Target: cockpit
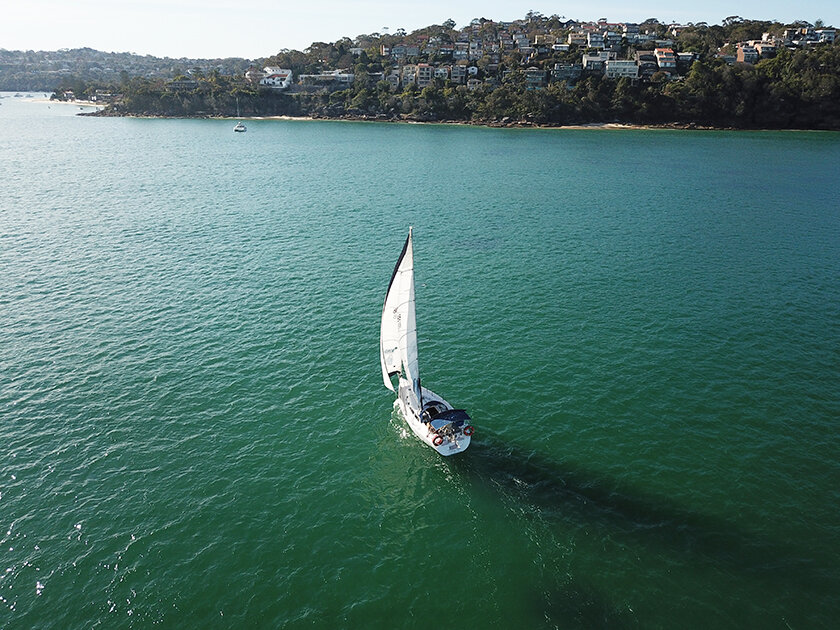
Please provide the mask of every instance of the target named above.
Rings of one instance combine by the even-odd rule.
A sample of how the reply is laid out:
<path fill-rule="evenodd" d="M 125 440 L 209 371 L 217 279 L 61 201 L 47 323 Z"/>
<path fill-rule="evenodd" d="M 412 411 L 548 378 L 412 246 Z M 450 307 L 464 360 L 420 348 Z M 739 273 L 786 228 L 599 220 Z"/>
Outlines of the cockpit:
<path fill-rule="evenodd" d="M 451 430 L 457 431 L 471 420 L 466 411 L 459 409 L 449 409 L 441 403 L 437 402 L 425 403 L 421 418 L 424 423 L 428 423 L 434 431 L 439 433 Z"/>

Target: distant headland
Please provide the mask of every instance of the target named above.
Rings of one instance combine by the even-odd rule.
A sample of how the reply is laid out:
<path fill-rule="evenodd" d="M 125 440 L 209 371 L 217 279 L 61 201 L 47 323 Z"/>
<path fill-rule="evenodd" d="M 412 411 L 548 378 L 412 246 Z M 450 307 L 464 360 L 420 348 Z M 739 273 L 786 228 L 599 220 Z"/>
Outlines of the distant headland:
<path fill-rule="evenodd" d="M 130 55 L 120 60 L 105 58 L 93 63 L 84 59 L 108 54 L 86 49 L 62 52 L 77 61 L 52 70 L 52 84 L 25 85 L 26 75 L 16 74 L 18 82 L 0 89 L 52 89 L 56 99 L 85 99 L 106 105 L 95 115 L 205 117 L 298 117 L 553 126 L 601 123 L 749 129 L 840 129 L 840 42 L 835 41 L 835 29 L 825 24 L 799 21 L 788 24 L 731 17 L 714 26 L 705 23 L 667 24 L 651 18 L 639 24 L 603 20 L 584 22 L 530 12 L 523 19 L 505 23 L 481 18 L 460 29 L 450 20 L 411 32 L 373 33 L 326 43 L 317 41 L 304 51 L 285 50 L 261 60 L 166 60 Z M 0 60 L 8 70 L 15 54 L 0 50 Z M 139 70 L 140 60 L 155 64 L 155 71 Z M 29 66 L 32 81 L 45 79 Z"/>

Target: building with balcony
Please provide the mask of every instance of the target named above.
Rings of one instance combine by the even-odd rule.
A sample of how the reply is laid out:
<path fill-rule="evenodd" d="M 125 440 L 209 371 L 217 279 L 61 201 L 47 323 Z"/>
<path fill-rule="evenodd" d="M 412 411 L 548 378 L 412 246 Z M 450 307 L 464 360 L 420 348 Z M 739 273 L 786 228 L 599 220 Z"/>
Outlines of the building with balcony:
<path fill-rule="evenodd" d="M 416 65 L 416 84 L 418 88 L 422 88 L 431 84 L 434 76 L 434 68 L 428 64 L 424 63 L 421 63 Z"/>
<path fill-rule="evenodd" d="M 587 52 L 582 55 L 582 67 L 584 72 L 595 73 L 603 73 L 604 71 L 606 61 L 612 57 L 614 59 L 615 54 L 605 51 L 601 51 L 599 52 Z"/>
<path fill-rule="evenodd" d="M 307 85 L 340 88 L 346 87 L 352 84 L 355 79 L 355 74 L 340 70 L 323 71 L 317 74 L 301 74 L 299 78 L 300 84 Z"/>
<path fill-rule="evenodd" d="M 618 79 L 625 77 L 633 79 L 637 79 L 639 75 L 639 68 L 635 60 L 622 60 L 608 59 L 605 63 L 605 77 L 609 78 Z"/>
<path fill-rule="evenodd" d="M 551 77 L 552 81 L 563 81 L 569 83 L 574 83 L 580 78 L 583 69 L 581 64 L 562 64 L 556 63 L 551 72 Z"/>
<path fill-rule="evenodd" d="M 529 67 L 525 72 L 525 81 L 527 89 L 540 89 L 546 87 L 547 81 L 546 73 L 543 69 L 535 67 Z"/>
<path fill-rule="evenodd" d="M 417 84 L 417 66 L 411 64 L 407 64 L 402 67 L 401 72 L 401 85 L 404 87 Z"/>
<path fill-rule="evenodd" d="M 455 65 L 451 67 L 450 75 L 450 79 L 453 83 L 460 84 L 464 84 L 466 80 L 466 76 L 467 72 L 466 67 L 462 65 Z"/>
<path fill-rule="evenodd" d="M 600 32 L 591 31 L 587 33 L 587 45 L 589 48 L 600 49 L 604 49 L 604 35 Z"/>
<path fill-rule="evenodd" d="M 588 44 L 588 37 L 586 32 L 580 31 L 573 31 L 568 34 L 567 39 L 567 43 L 571 45 L 576 45 L 580 47 L 586 47 Z"/>

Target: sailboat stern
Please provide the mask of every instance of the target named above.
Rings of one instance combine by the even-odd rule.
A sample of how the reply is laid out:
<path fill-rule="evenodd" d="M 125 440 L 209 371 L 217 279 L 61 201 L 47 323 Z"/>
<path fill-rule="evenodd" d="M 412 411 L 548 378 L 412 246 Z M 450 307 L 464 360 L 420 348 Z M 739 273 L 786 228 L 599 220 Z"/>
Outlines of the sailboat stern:
<path fill-rule="evenodd" d="M 433 418 L 429 418 L 429 409 L 424 409 L 425 418 L 421 414 L 421 419 L 426 421 L 425 423 L 429 427 L 432 439 L 431 446 L 440 454 L 446 456 L 461 452 L 468 448 L 474 430 L 472 426 L 470 417 L 464 409 L 446 409 L 435 414 Z"/>
<path fill-rule="evenodd" d="M 447 456 L 462 452 L 469 447 L 473 433 L 470 416 L 463 409 L 454 409 L 444 400 L 426 388 L 422 388 L 423 408 L 420 412 L 414 394 L 414 389 L 408 381 L 401 378 L 398 397 L 394 405 L 413 432 L 419 439 L 443 456 Z"/>

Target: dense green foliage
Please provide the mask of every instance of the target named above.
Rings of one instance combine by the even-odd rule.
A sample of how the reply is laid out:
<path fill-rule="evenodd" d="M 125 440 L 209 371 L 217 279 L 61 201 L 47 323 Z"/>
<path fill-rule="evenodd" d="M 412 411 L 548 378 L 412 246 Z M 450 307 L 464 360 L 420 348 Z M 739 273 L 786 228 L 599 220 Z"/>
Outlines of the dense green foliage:
<path fill-rule="evenodd" d="M 123 93 L 122 101 L 112 107 L 113 113 L 144 115 L 187 116 L 269 116 L 276 115 L 373 118 L 500 123 L 569 124 L 599 122 L 620 122 L 640 124 L 689 124 L 743 128 L 797 128 L 840 129 L 840 43 L 792 51 L 782 49 L 774 59 L 763 60 L 754 66 L 745 64 L 728 65 L 717 59 L 696 61 L 683 79 L 675 81 L 655 76 L 652 82 L 607 79 L 600 76 L 586 76 L 572 86 L 558 81 L 541 90 L 526 89 L 522 70 L 515 70 L 499 85 L 486 84 L 472 91 L 444 80 L 419 90 L 413 86 L 393 93 L 385 81 L 366 80 L 358 67 L 356 82 L 349 88 L 336 91 L 324 90 L 289 94 L 248 84 L 245 80 L 213 74 L 178 84 L 134 78 L 110 89 Z M 75 86 L 76 93 L 90 95 L 96 86 Z"/>

